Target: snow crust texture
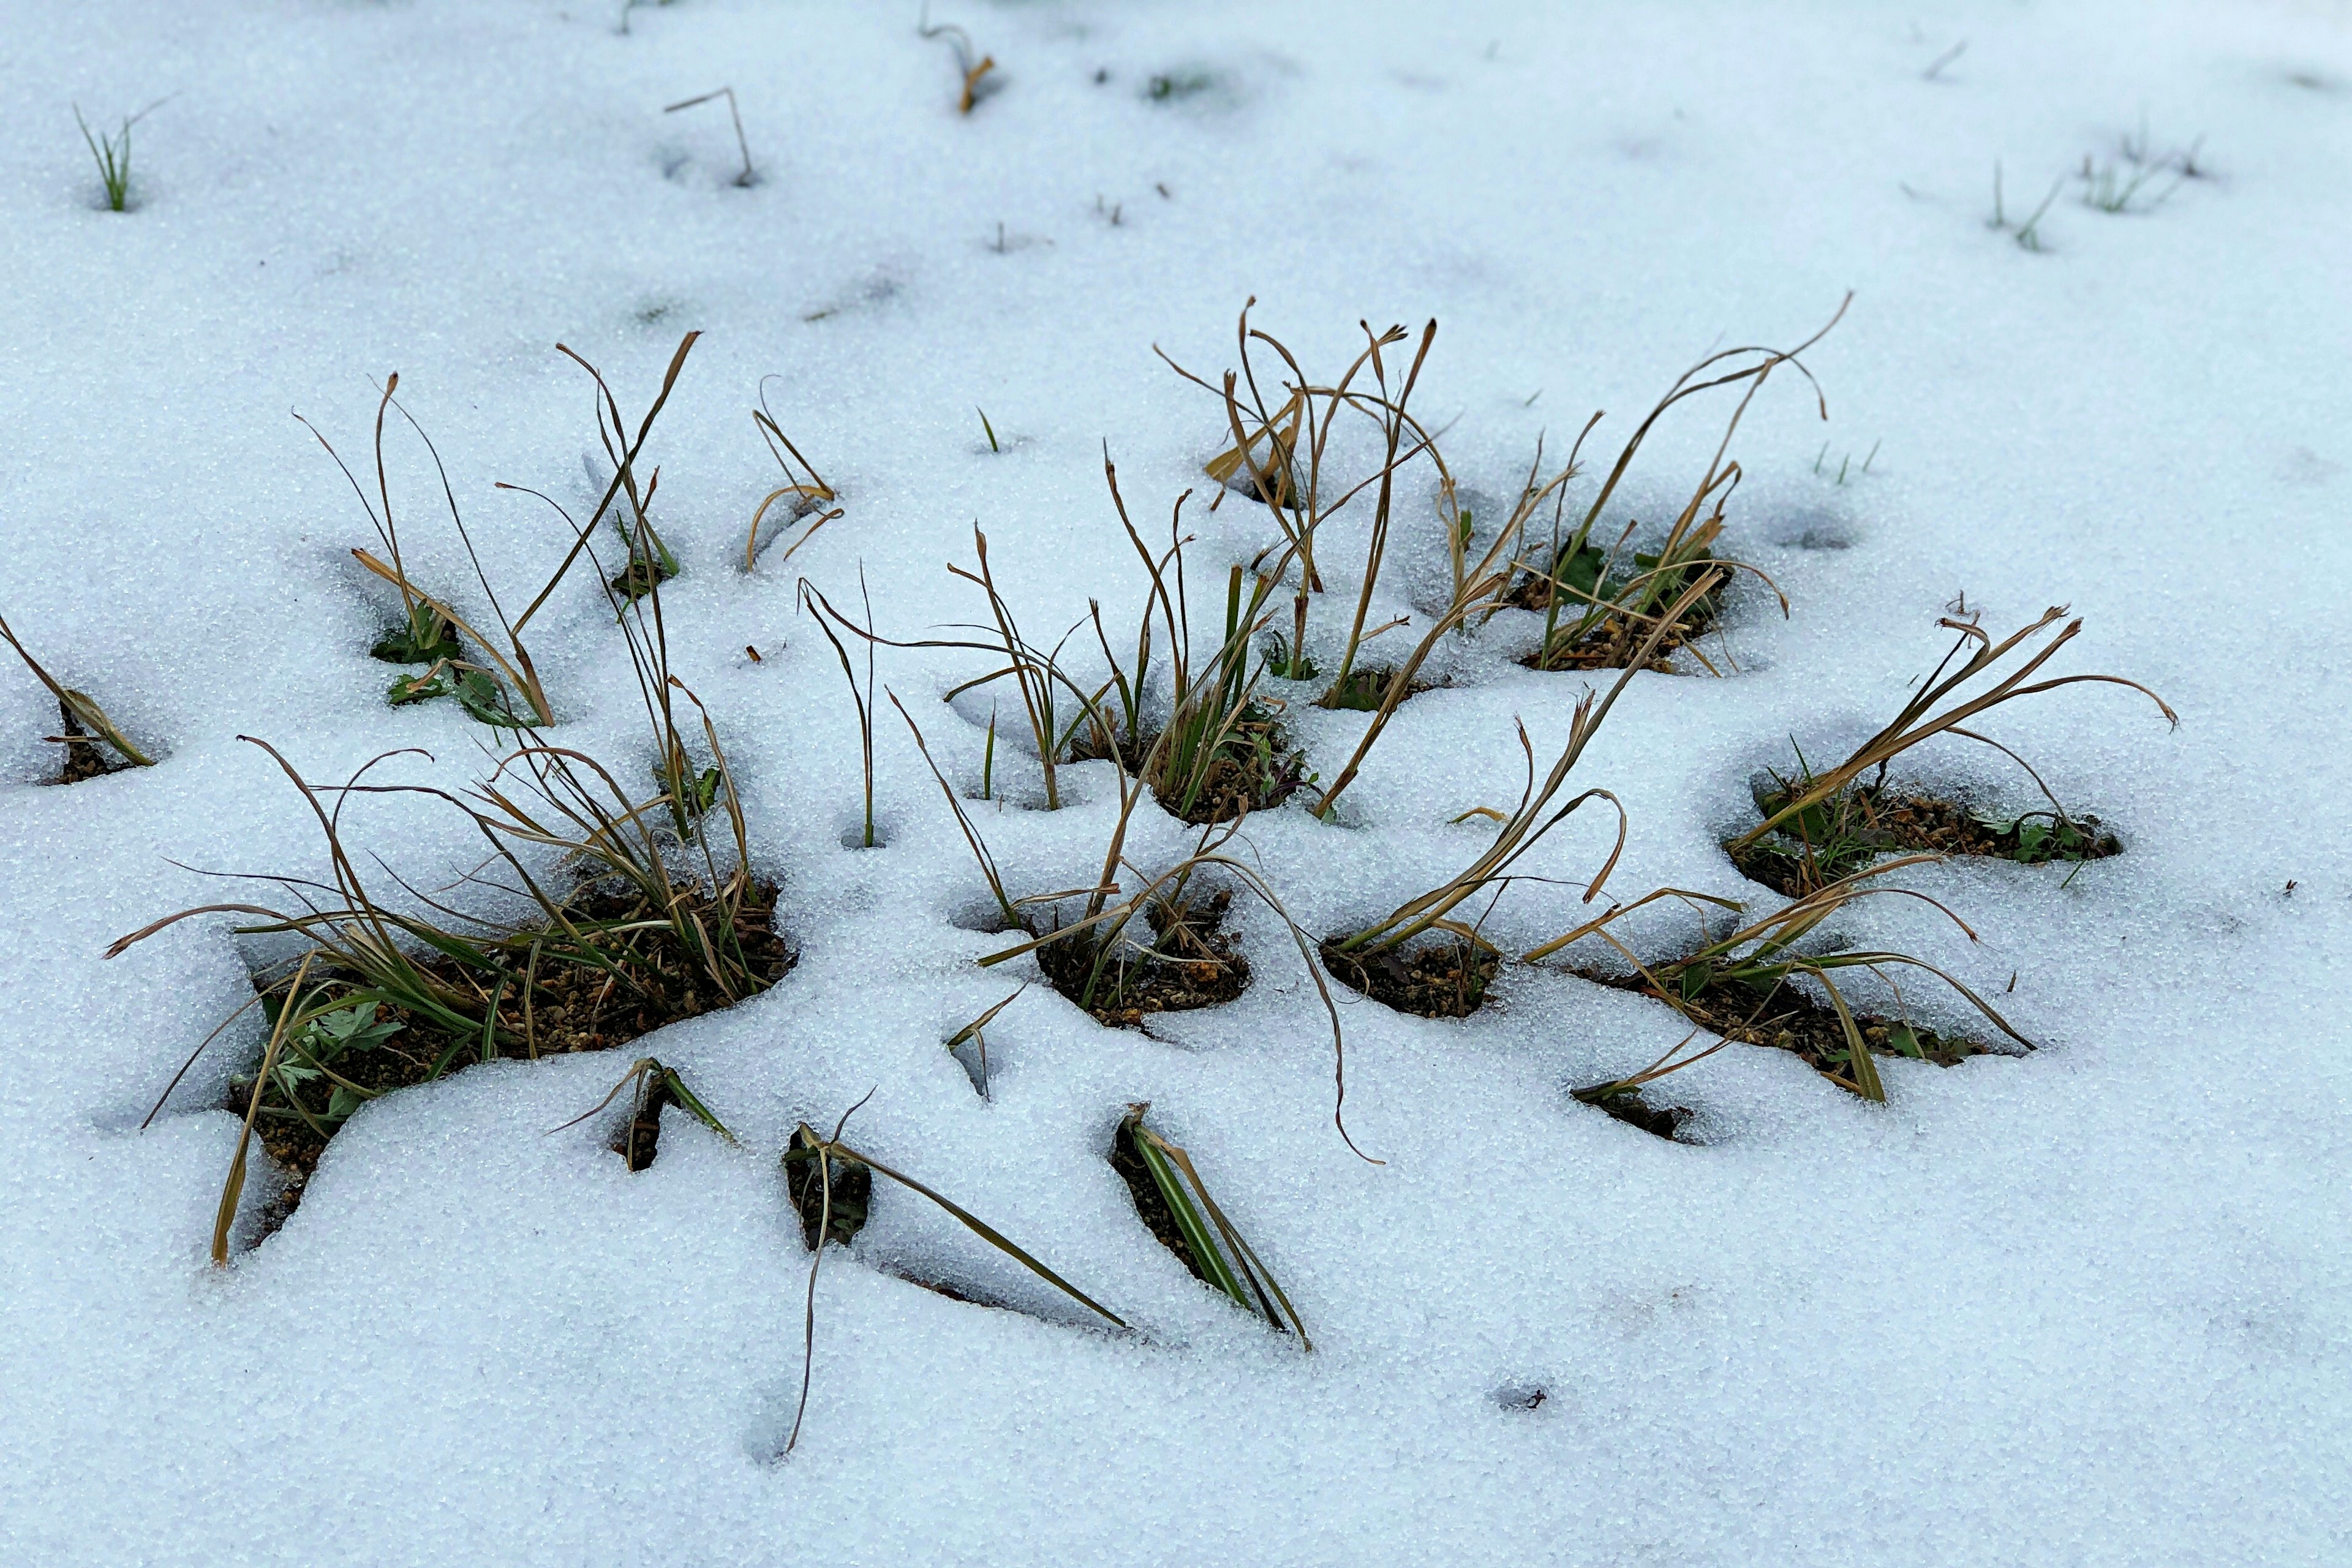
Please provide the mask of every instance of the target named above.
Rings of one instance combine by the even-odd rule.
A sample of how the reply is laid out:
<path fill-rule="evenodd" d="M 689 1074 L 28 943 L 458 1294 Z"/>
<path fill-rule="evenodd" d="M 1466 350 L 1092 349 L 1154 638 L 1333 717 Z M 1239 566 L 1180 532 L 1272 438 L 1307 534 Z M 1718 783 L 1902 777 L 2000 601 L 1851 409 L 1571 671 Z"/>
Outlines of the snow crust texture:
<path fill-rule="evenodd" d="M 55 788 L 54 700 L 13 662 L 0 670 L 0 1561 L 25 1563 L 2337 1563 L 2352 1557 L 2352 1152 L 2345 1025 L 2325 989 L 2352 952 L 2352 17 L 2340 4 L 934 5 L 996 64 L 968 116 L 947 39 L 916 33 L 913 7 L 685 0 L 10 0 L 0 29 L 0 613 L 60 679 L 93 694 L 159 764 Z M 2126 851 L 2065 868 L 1958 861 L 1906 874 L 1967 921 L 1894 899 L 1852 911 L 1839 934 L 1945 964 L 2042 1048 L 1948 1068 L 1889 1061 L 1886 1104 L 1865 1104 L 1782 1052 L 1736 1047 L 1663 1085 L 1694 1142 L 1666 1142 L 1576 1102 L 1575 1088 L 1641 1068 L 1685 1032 L 1669 1009 L 1551 968 L 1507 965 L 1491 1002 L 1465 1020 L 1422 1020 L 1343 995 L 1349 1130 L 1334 1129 L 1328 1027 L 1297 950 L 1265 910 L 1236 906 L 1255 980 L 1240 1000 L 1108 1030 L 1033 984 L 991 1027 L 984 1101 L 942 1041 L 1028 976 L 974 926 L 986 889 L 919 755 L 887 706 L 876 728 L 879 848 L 846 847 L 859 819 L 858 732 L 839 671 L 793 582 L 906 638 L 984 608 L 949 563 L 987 531 L 998 580 L 1032 629 L 1133 626 L 1141 577 L 1102 483 L 1107 452 L 1139 525 L 1155 534 L 1188 487 L 1195 594 L 1274 538 L 1262 507 L 1222 504 L 1201 465 L 1223 445 L 1222 410 L 1151 354 L 1213 377 L 1234 362 L 1234 321 L 1254 320 L 1319 375 L 1361 342 L 1357 321 L 1440 323 L 1416 405 L 1477 510 L 1516 494 L 1540 434 L 1556 458 L 1595 408 L 1609 454 L 1684 366 L 1717 346 L 1793 342 L 1855 300 L 1809 356 L 1827 399 L 1777 375 L 1740 427 L 1725 547 L 1788 595 L 1748 584 L 1732 602 L 1726 678 L 1638 675 L 1574 787 L 1605 786 L 1631 837 L 1611 886 L 1765 899 L 1717 847 L 1749 818 L 1748 779 L 1790 754 L 1848 749 L 1943 652 L 1949 605 L 2006 629 L 2069 603 L 2086 630 L 2061 658 L 2161 691 L 2176 732 L 2126 691 L 2070 688 L 1987 725 Z M 560 340 L 641 408 L 688 330 L 704 332 L 647 454 L 682 568 L 664 593 L 677 669 L 717 717 L 801 964 L 772 992 L 645 1041 L 740 1134 L 730 1149 L 673 1111 L 653 1168 L 633 1175 L 604 1122 L 549 1135 L 611 1087 L 617 1053 L 472 1068 L 363 1109 L 279 1232 L 215 1271 L 204 1253 L 259 1034 L 225 1036 L 142 1132 L 148 1107 L 275 951 L 194 921 L 110 963 L 107 944 L 157 916 L 224 895 L 189 868 L 319 875 L 316 826 L 251 734 L 315 780 L 381 754 L 397 777 L 461 786 L 487 734 L 447 701 L 392 709 L 370 648 L 391 601 L 350 559 L 373 536 L 343 479 L 289 411 L 318 425 L 347 459 L 396 369 L 496 584 L 536 584 L 567 536 L 493 480 L 593 501 L 590 387 Z M 1452 873 L 1521 788 L 1520 720 L 1547 759 L 1565 739 L 1579 677 L 1517 664 L 1511 623 L 1452 646 L 1398 715 L 1339 819 L 1253 817 L 1244 850 L 1311 935 L 1360 925 Z M 853 1140 L 981 1214 L 1137 1326 L 1109 1334 L 912 1196 L 877 1189 L 873 1221 L 822 1284 L 809 1426 L 780 1460 L 800 1377 L 805 1255 L 776 1157 L 803 1119 L 825 1126 L 871 1089 Z M 1129 1101 L 1149 1100 L 1299 1306 L 1317 1347 L 1307 1355 L 1198 1284 L 1138 1220 L 1106 1156 Z M 1034 757 L 999 748 L 1009 804 L 973 803 L 1016 894 L 1090 879 L 1116 807 L 1108 763 L 1066 768 L 1060 812 L 1035 810 Z M 574 579 L 535 624 L 569 744 L 635 758 L 643 717 L 593 585 Z M 744 531 L 775 470 L 746 415 L 762 395 L 843 510 L 790 564 L 741 571 Z M 1593 912 L 1579 900 L 1614 822 L 1580 813 L 1501 902 L 1488 933 L 1522 952 Z M 977 658 L 886 651 L 878 673 L 976 792 L 987 697 L 941 703 Z M 351 834 L 422 887 L 473 863 L 479 841 L 450 814 L 355 805 Z M 1669 518 L 1720 433 L 1720 410 L 1664 427 L 1622 493 L 1628 518 Z M 392 445 L 404 540 L 421 577 L 473 582 L 413 440 Z M 1375 614 L 1426 621 L 1444 580 L 1428 493 L 1410 494 Z M 163 100 L 135 129 L 129 211 L 105 211 L 71 107 L 100 130 Z M 2077 174 L 2193 146 L 2195 175 L 2103 212 Z M 1950 742 L 1917 773 L 2021 807 L 2033 803 L 1999 756 Z M 1297 709 L 1294 733 L 1329 777 L 1363 716 Z M 1360 569 L 1362 531 L 1320 544 L 1336 626 Z M 1180 858 L 1192 833 L 1147 807 L 1130 854 Z M 748 186 L 724 103 L 664 105 L 731 87 L 757 176 Z M 898 1276 L 943 1279 L 1023 1310 L 957 1302 Z"/>

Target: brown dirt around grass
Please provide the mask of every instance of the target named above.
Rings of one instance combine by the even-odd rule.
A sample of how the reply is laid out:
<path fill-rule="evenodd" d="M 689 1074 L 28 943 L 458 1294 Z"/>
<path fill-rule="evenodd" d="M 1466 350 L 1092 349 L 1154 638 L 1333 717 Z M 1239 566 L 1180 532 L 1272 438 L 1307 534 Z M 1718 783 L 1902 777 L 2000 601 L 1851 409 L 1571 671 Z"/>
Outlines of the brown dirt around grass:
<path fill-rule="evenodd" d="M 603 973 L 573 964 L 541 964 L 528 1025 L 519 998 L 500 1005 L 497 1055 L 510 1060 L 612 1049 L 670 1023 L 728 1005 L 724 996 L 681 962 L 664 967 L 668 984 L 633 995 L 614 992 Z M 336 1064 L 336 1071 L 364 1089 L 389 1091 L 434 1080 L 436 1062 L 457 1041 L 402 1008 L 383 1006 L 377 1016 L 405 1026 L 373 1049 L 345 1054 Z M 291 1215 L 331 1137 L 298 1117 L 266 1114 L 257 1121 L 256 1137 L 287 1178 L 265 1221 L 261 1234 L 268 1235 Z M 798 955 L 773 928 L 776 889 L 766 886 L 739 917 L 738 939 L 768 985 L 784 977 Z M 658 1132 L 633 1128 L 615 1149 L 628 1157 L 633 1171 L 651 1162 Z M 578 905 L 583 916 L 600 920 L 627 911 L 622 901 L 592 895 Z M 478 1041 L 466 1041 L 446 1070 L 453 1073 L 482 1059 Z M 249 1082 L 232 1088 L 227 1109 L 243 1116 L 252 1087 Z M 646 1116 L 656 1118 L 666 1090 L 648 1092 Z M 454 972 L 454 962 L 441 959 L 422 968 Z M 641 940 L 666 941 L 662 933 L 640 933 Z"/>
<path fill-rule="evenodd" d="M 1732 855 L 1734 866 L 1747 878 L 1792 899 L 1868 864 L 1881 854 L 1924 853 L 1998 858 L 2032 864 L 2056 859 L 2077 861 L 2105 858 L 2122 853 L 2122 843 L 2092 815 L 2069 818 L 2077 838 L 2063 849 L 2049 832 L 2047 815 L 2023 816 L 2003 826 L 1987 822 L 1963 803 L 1916 790 L 1853 790 L 1848 813 L 1854 825 L 1844 842 L 1825 858 L 1817 846 L 1810 866 L 1802 843 L 1778 832 Z M 2042 840 L 2029 847 L 2025 834 L 2038 828 Z"/>
<path fill-rule="evenodd" d="M 1345 984 L 1394 1009 L 1427 1017 L 1465 1017 L 1482 1006 L 1487 989 L 1500 969 L 1500 952 L 1483 942 L 1474 944 L 1458 938 L 1401 951 L 1349 953 L 1338 950 L 1335 937 L 1322 943 L 1320 953 L 1327 971 Z"/>
<path fill-rule="evenodd" d="M 1154 937 L 1152 952 L 1129 950 L 1097 967 L 1097 945 L 1087 931 L 1076 931 L 1035 949 L 1040 966 L 1055 990 L 1111 1027 L 1140 1027 L 1149 1014 L 1204 1008 L 1234 1000 L 1248 987 L 1251 968 L 1220 928 L 1231 902 L 1231 892 L 1221 890 L 1202 904 L 1152 909 L 1148 915 Z"/>

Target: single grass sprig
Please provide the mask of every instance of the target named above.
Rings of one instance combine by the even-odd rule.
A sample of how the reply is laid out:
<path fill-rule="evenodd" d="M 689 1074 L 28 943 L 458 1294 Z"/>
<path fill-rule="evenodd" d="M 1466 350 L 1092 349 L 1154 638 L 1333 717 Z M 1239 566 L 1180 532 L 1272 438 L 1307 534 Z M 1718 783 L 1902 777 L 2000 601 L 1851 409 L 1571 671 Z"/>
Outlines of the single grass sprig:
<path fill-rule="evenodd" d="M 782 1452 L 789 1454 L 795 1447 L 804 1420 L 813 1372 L 816 1281 L 827 1243 L 847 1245 L 863 1225 L 872 1175 L 878 1174 L 929 1200 L 982 1239 L 1113 1327 L 1124 1331 L 1129 1323 L 983 1221 L 927 1184 L 845 1143 L 841 1138 L 848 1121 L 866 1100 L 862 1100 L 844 1113 L 829 1139 L 803 1121 L 797 1127 L 782 1159 L 790 1199 L 801 1220 L 811 1256 L 804 1314 L 803 1376 L 794 1420 Z M 836 1213 L 837 1199 L 852 1176 L 856 1176 L 855 1213 Z"/>
<path fill-rule="evenodd" d="M 73 108 L 75 118 L 100 175 L 108 210 L 121 214 L 129 210 L 128 197 L 131 171 L 131 128 L 168 100 L 160 100 L 135 114 L 123 118 L 116 132 L 94 132 L 77 104 Z"/>
<path fill-rule="evenodd" d="M 1131 1103 L 1115 1133 L 1112 1158 L 1150 1229 L 1183 1260 L 1194 1275 L 1277 1330 L 1296 1335 L 1303 1352 L 1314 1349 L 1296 1310 L 1274 1276 L 1210 1194 L 1188 1152 L 1144 1123 L 1149 1102 Z"/>

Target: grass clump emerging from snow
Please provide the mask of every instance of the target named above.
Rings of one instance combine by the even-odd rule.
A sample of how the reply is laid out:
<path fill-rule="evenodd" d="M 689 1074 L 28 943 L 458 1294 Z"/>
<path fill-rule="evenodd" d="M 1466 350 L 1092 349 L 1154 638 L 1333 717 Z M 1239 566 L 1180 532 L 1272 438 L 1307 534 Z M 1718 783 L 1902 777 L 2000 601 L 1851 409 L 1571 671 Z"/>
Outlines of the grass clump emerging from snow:
<path fill-rule="evenodd" d="M 1668 656 L 1685 647 L 1710 671 L 1715 668 L 1691 645 L 1714 624 L 1721 605 L 1715 593 L 1688 598 L 1684 591 L 1713 569 L 1721 583 L 1735 570 L 1748 572 L 1780 595 L 1759 568 L 1717 556 L 1727 502 L 1742 472 L 1727 453 L 1742 417 L 1772 373 L 1785 363 L 1812 382 L 1799 356 L 1822 340 L 1844 314 L 1843 302 L 1829 322 L 1796 348 L 1785 352 L 1748 346 L 1711 354 L 1685 373 L 1633 431 L 1578 525 L 1563 533 L 1565 491 L 1554 494 L 1552 534 L 1506 596 L 1507 604 L 1544 616 L 1541 643 L 1527 663 L 1547 670 L 1623 668 L 1640 648 L 1652 668 L 1669 670 Z M 1644 552 L 1632 548 L 1639 522 L 1629 522 L 1614 542 L 1595 539 L 1595 528 L 1649 434 L 1667 413 L 1687 398 L 1724 386 L 1743 386 L 1712 458 L 1656 550 Z M 1567 471 L 1574 472 L 1578 450 L 1601 417 L 1597 413 L 1580 435 Z"/>
<path fill-rule="evenodd" d="M 460 794 L 425 784 L 370 783 L 374 768 L 403 752 L 380 755 L 339 786 L 310 784 L 278 751 L 257 740 L 307 803 L 323 836 L 330 879 L 229 873 L 278 885 L 284 904 L 219 903 L 182 910 L 117 941 L 110 958 L 184 919 L 215 912 L 259 917 L 238 933 L 298 939 L 298 956 L 269 966 L 257 995 L 273 1025 L 263 1063 L 235 1091 L 246 1121 L 231 1184 L 241 1186 L 246 1144 L 257 1136 L 290 1176 L 281 1218 L 330 1139 L 368 1100 L 475 1062 L 614 1047 L 676 1019 L 730 1005 L 774 984 L 795 959 L 777 928 L 775 889 L 754 879 L 740 798 L 715 728 L 691 691 L 671 672 L 658 583 L 635 599 L 604 584 L 639 684 L 651 743 L 650 790 L 623 784 L 637 767 L 614 767 L 582 751 L 517 732 L 487 776 Z M 505 917 L 467 910 L 383 869 L 396 895 L 364 875 L 345 837 L 344 812 L 367 796 L 417 796 L 461 813 L 489 847 L 489 858 L 455 883 L 474 903 L 505 907 Z M 225 1201 L 213 1256 L 226 1262 L 234 1199 Z"/>
<path fill-rule="evenodd" d="M 1296 1335 L 1303 1351 L 1314 1348 L 1293 1305 L 1261 1259 L 1213 1200 L 1188 1152 L 1144 1123 L 1149 1103 L 1133 1103 L 1115 1131 L 1109 1161 L 1127 1186 L 1145 1226 L 1200 1279 L 1281 1331 Z"/>
<path fill-rule="evenodd" d="M 2121 677 L 2090 673 L 2030 679 L 2082 626 L 2075 618 L 2013 669 L 1993 679 L 1996 665 L 2066 616 L 2063 607 L 2056 607 L 1998 643 L 1972 619 L 1943 618 L 1938 624 L 1958 633 L 1958 641 L 1892 721 L 1834 766 L 1815 773 L 1800 753 L 1793 775 L 1775 775 L 1756 795 L 1761 820 L 1725 846 L 1741 873 L 1793 897 L 1831 885 L 1862 869 L 1885 853 L 1910 850 L 2004 858 L 2026 864 L 2097 859 L 2120 852 L 2120 843 L 2092 816 L 2072 816 L 2042 784 L 2039 773 L 2009 748 L 1966 726 L 1978 716 L 2017 699 L 2084 682 L 2121 686 L 2147 696 L 2176 727 L 2178 715 L 2147 687 Z M 2020 763 L 2050 803 L 2048 808 L 2005 816 L 1980 815 L 1961 805 L 1886 781 L 1890 763 L 1919 743 L 1945 733 L 1990 746 Z M 1981 676 L 1987 682 L 1971 695 L 1960 689 Z"/>
<path fill-rule="evenodd" d="M 1823 923 L 1864 898 L 1894 894 L 1917 899 L 1940 911 L 1973 942 L 1977 933 L 1944 905 L 1915 890 L 1875 884 L 1872 879 L 1939 857 L 1905 857 L 1825 885 L 1769 914 L 1705 941 L 1696 951 L 1668 961 L 1645 963 L 1609 930 L 1624 915 L 1668 899 L 1739 911 L 1737 902 L 1682 889 L 1662 889 L 1611 910 L 1525 955 L 1530 963 L 1554 954 L 1589 935 L 1599 935 L 1632 967 L 1633 973 L 1590 973 L 1586 977 L 1643 993 L 1676 1010 L 1695 1026 L 1691 1035 L 1639 1073 L 1579 1091 L 1578 1098 L 1600 1105 L 1696 1063 L 1733 1042 L 1778 1047 L 1801 1056 L 1831 1081 L 1870 1101 L 1886 1098 L 1874 1052 L 1950 1064 L 1984 1047 L 1923 1028 L 1903 1014 L 1885 1018 L 1857 1012 L 1840 984 L 1859 969 L 1883 981 L 1901 1002 L 1893 973 L 1908 968 L 1934 975 L 2021 1050 L 2033 1046 L 1979 994 L 1944 970 L 1912 955 L 1808 941 Z M 1808 984 L 1826 997 L 1826 1008 L 1806 993 Z M 1693 1043 L 1709 1033 L 1716 1040 L 1692 1051 Z"/>

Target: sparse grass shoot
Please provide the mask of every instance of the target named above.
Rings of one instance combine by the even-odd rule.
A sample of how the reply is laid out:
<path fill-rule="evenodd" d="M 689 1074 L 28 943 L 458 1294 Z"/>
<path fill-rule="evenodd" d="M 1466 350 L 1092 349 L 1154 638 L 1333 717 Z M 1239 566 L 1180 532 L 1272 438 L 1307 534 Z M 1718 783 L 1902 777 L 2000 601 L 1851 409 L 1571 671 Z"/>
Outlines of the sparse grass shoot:
<path fill-rule="evenodd" d="M 153 759 L 131 742 L 108 716 L 96 700 L 57 680 L 17 637 L 4 617 L 0 617 L 0 635 L 58 701 L 63 734 L 45 738 L 68 748 L 57 782 L 68 784 L 132 766 L 153 766 Z M 121 760 L 110 763 L 105 752 L 109 747 Z"/>
<path fill-rule="evenodd" d="M 739 187 L 747 188 L 756 184 L 756 177 L 736 98 L 731 87 L 723 87 L 716 90 L 666 106 L 663 112 L 673 113 L 723 98 L 727 103 L 738 142 L 741 161 L 741 170 L 732 183 Z"/>
<path fill-rule="evenodd" d="M 1211 1196 L 1188 1152 L 1144 1123 L 1149 1103 L 1131 1104 L 1114 1134 L 1110 1163 L 1128 1186 L 1145 1226 L 1200 1279 L 1277 1330 L 1295 1335 L 1305 1352 L 1313 1348 L 1297 1311 L 1270 1271 Z"/>

